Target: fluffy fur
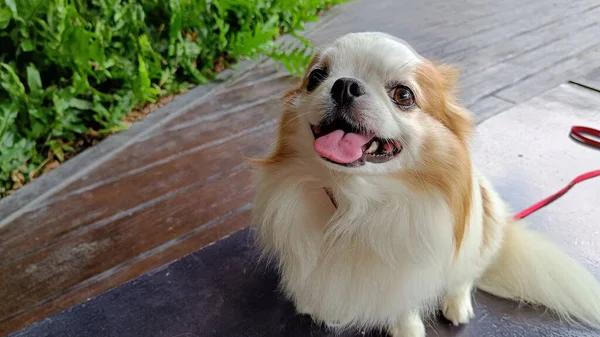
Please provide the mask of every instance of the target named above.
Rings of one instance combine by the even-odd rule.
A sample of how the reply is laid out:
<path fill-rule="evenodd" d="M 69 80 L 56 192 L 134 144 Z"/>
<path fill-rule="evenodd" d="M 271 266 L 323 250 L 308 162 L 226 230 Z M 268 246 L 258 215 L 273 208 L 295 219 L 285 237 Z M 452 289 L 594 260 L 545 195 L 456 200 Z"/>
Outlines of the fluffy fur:
<path fill-rule="evenodd" d="M 256 199 L 254 217 L 260 247 L 277 261 L 281 275 L 281 287 L 300 313 L 310 314 L 315 320 L 339 327 L 378 327 L 388 329 L 394 337 L 425 336 L 422 317 L 441 307 L 445 317 L 456 324 L 468 322 L 473 316 L 471 294 L 474 286 L 498 296 L 546 305 L 564 318 L 575 318 L 593 327 L 600 327 L 600 285 L 586 270 L 536 233 L 511 220 L 503 202 L 474 166 L 470 156 L 469 139 L 473 126 L 470 113 L 458 104 L 454 90 L 457 72 L 450 67 L 425 60 L 403 41 L 381 33 L 358 33 L 344 36 L 315 56 L 303 81 L 285 96 L 277 143 L 271 156 L 257 161 Z M 369 162 L 358 167 L 345 167 L 323 160 L 313 149 L 314 138 L 309 125 L 316 125 L 331 112 L 331 85 L 340 77 L 356 78 L 364 85 L 366 92 L 357 108 L 360 124 L 383 138 L 398 140 L 402 145 L 402 152 L 390 161 L 377 164 Z M 390 88 L 400 84 L 412 90 L 416 103 L 411 109 L 399 109 L 390 98 Z M 310 72 L 315 68 L 326 69 L 328 76 L 311 93 L 306 90 Z M 328 189 L 337 206 L 333 205 L 323 188 Z"/>

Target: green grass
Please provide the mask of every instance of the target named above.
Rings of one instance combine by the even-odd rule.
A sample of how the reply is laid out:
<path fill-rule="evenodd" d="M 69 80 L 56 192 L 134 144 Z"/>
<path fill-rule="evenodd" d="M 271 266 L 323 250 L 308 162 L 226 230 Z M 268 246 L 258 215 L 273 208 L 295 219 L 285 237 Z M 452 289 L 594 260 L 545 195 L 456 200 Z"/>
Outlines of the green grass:
<path fill-rule="evenodd" d="M 163 96 L 181 92 L 195 85 L 207 82 L 215 76 L 215 69 L 226 67 L 241 59 L 266 55 L 280 62 L 293 74 L 299 73 L 307 63 L 309 43 L 297 35 L 305 22 L 317 20 L 318 11 L 345 0 L 42 0 L 0 0 L 0 198 L 40 174 L 49 162 L 62 161 L 75 151 L 75 141 L 86 135 L 106 135 L 127 128 L 121 119 L 132 110 L 153 102 Z M 303 43 L 286 46 L 277 46 L 273 39 L 283 33 L 290 33 Z"/>

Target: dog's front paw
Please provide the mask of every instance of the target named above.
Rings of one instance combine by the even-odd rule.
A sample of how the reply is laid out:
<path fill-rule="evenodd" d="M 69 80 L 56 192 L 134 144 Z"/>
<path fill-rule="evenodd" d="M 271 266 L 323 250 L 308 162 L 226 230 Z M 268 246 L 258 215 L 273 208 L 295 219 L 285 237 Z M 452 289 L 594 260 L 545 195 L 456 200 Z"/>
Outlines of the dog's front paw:
<path fill-rule="evenodd" d="M 400 322 L 395 326 L 391 330 L 391 337 L 426 337 L 425 327 L 419 314 L 413 313 Z"/>
<path fill-rule="evenodd" d="M 474 317 L 474 310 L 472 305 L 471 292 L 469 288 L 452 295 L 448 295 L 443 299 L 442 306 L 442 311 L 445 318 L 451 322 L 456 326 L 460 324 L 464 324 L 468 323 L 470 319 Z"/>
<path fill-rule="evenodd" d="M 398 327 L 394 328 L 391 335 L 393 337 L 424 337 L 426 336 L 425 332 L 425 328 L 423 324 L 419 325 L 409 326 Z"/>

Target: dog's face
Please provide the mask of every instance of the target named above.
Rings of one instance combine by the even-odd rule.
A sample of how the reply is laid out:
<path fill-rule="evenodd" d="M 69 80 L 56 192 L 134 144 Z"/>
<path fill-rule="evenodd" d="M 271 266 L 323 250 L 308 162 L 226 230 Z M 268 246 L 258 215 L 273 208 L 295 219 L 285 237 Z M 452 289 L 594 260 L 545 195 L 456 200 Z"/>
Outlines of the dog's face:
<path fill-rule="evenodd" d="M 357 33 L 344 36 L 319 52 L 312 61 L 301 84 L 287 93 L 283 99 L 285 106 L 280 123 L 276 149 L 270 156 L 258 162 L 265 167 L 269 166 L 277 170 L 280 164 L 293 163 L 289 168 L 298 172 L 300 176 L 311 176 L 325 187 L 335 187 L 350 182 L 350 186 L 359 186 L 360 190 L 350 188 L 340 191 L 355 203 L 368 202 L 375 197 L 387 202 L 399 194 L 402 198 L 413 195 L 433 200 L 442 195 L 455 221 L 455 241 L 459 250 L 471 210 L 474 177 L 472 170 L 468 141 L 472 128 L 471 114 L 457 103 L 454 91 L 457 72 L 450 66 L 435 64 L 421 57 L 403 41 L 383 33 Z M 347 175 L 370 179 L 336 179 Z M 313 159 L 323 164 L 314 165 Z M 343 174 L 330 175 L 332 171 Z"/>
<path fill-rule="evenodd" d="M 428 151 L 427 146 L 440 150 L 445 146 L 444 142 L 462 142 L 471 128 L 469 115 L 455 104 L 452 89 L 457 73 L 447 66 L 436 66 L 421 57 L 403 41 L 382 33 L 358 33 L 344 36 L 317 54 L 306 72 L 302 85 L 286 96 L 287 104 L 297 123 L 296 128 L 302 128 L 303 142 L 311 143 L 314 155 L 319 156 L 329 169 L 358 173 L 391 173 L 415 168 L 423 163 L 423 151 Z"/>

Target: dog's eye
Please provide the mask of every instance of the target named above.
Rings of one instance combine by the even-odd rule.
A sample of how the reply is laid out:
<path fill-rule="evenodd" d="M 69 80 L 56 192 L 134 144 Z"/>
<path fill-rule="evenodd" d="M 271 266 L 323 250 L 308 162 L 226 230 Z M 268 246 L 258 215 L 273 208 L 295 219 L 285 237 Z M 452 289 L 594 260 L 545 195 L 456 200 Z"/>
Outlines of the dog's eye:
<path fill-rule="evenodd" d="M 413 106 L 415 102 L 414 100 L 414 96 L 411 90 L 408 88 L 404 86 L 400 86 L 396 88 L 395 87 L 393 94 L 393 98 L 394 102 L 402 108 L 409 108 Z"/>
<path fill-rule="evenodd" d="M 328 76 L 327 72 L 323 69 L 314 69 L 309 75 L 306 91 L 310 92 L 317 88 L 327 77 Z"/>

